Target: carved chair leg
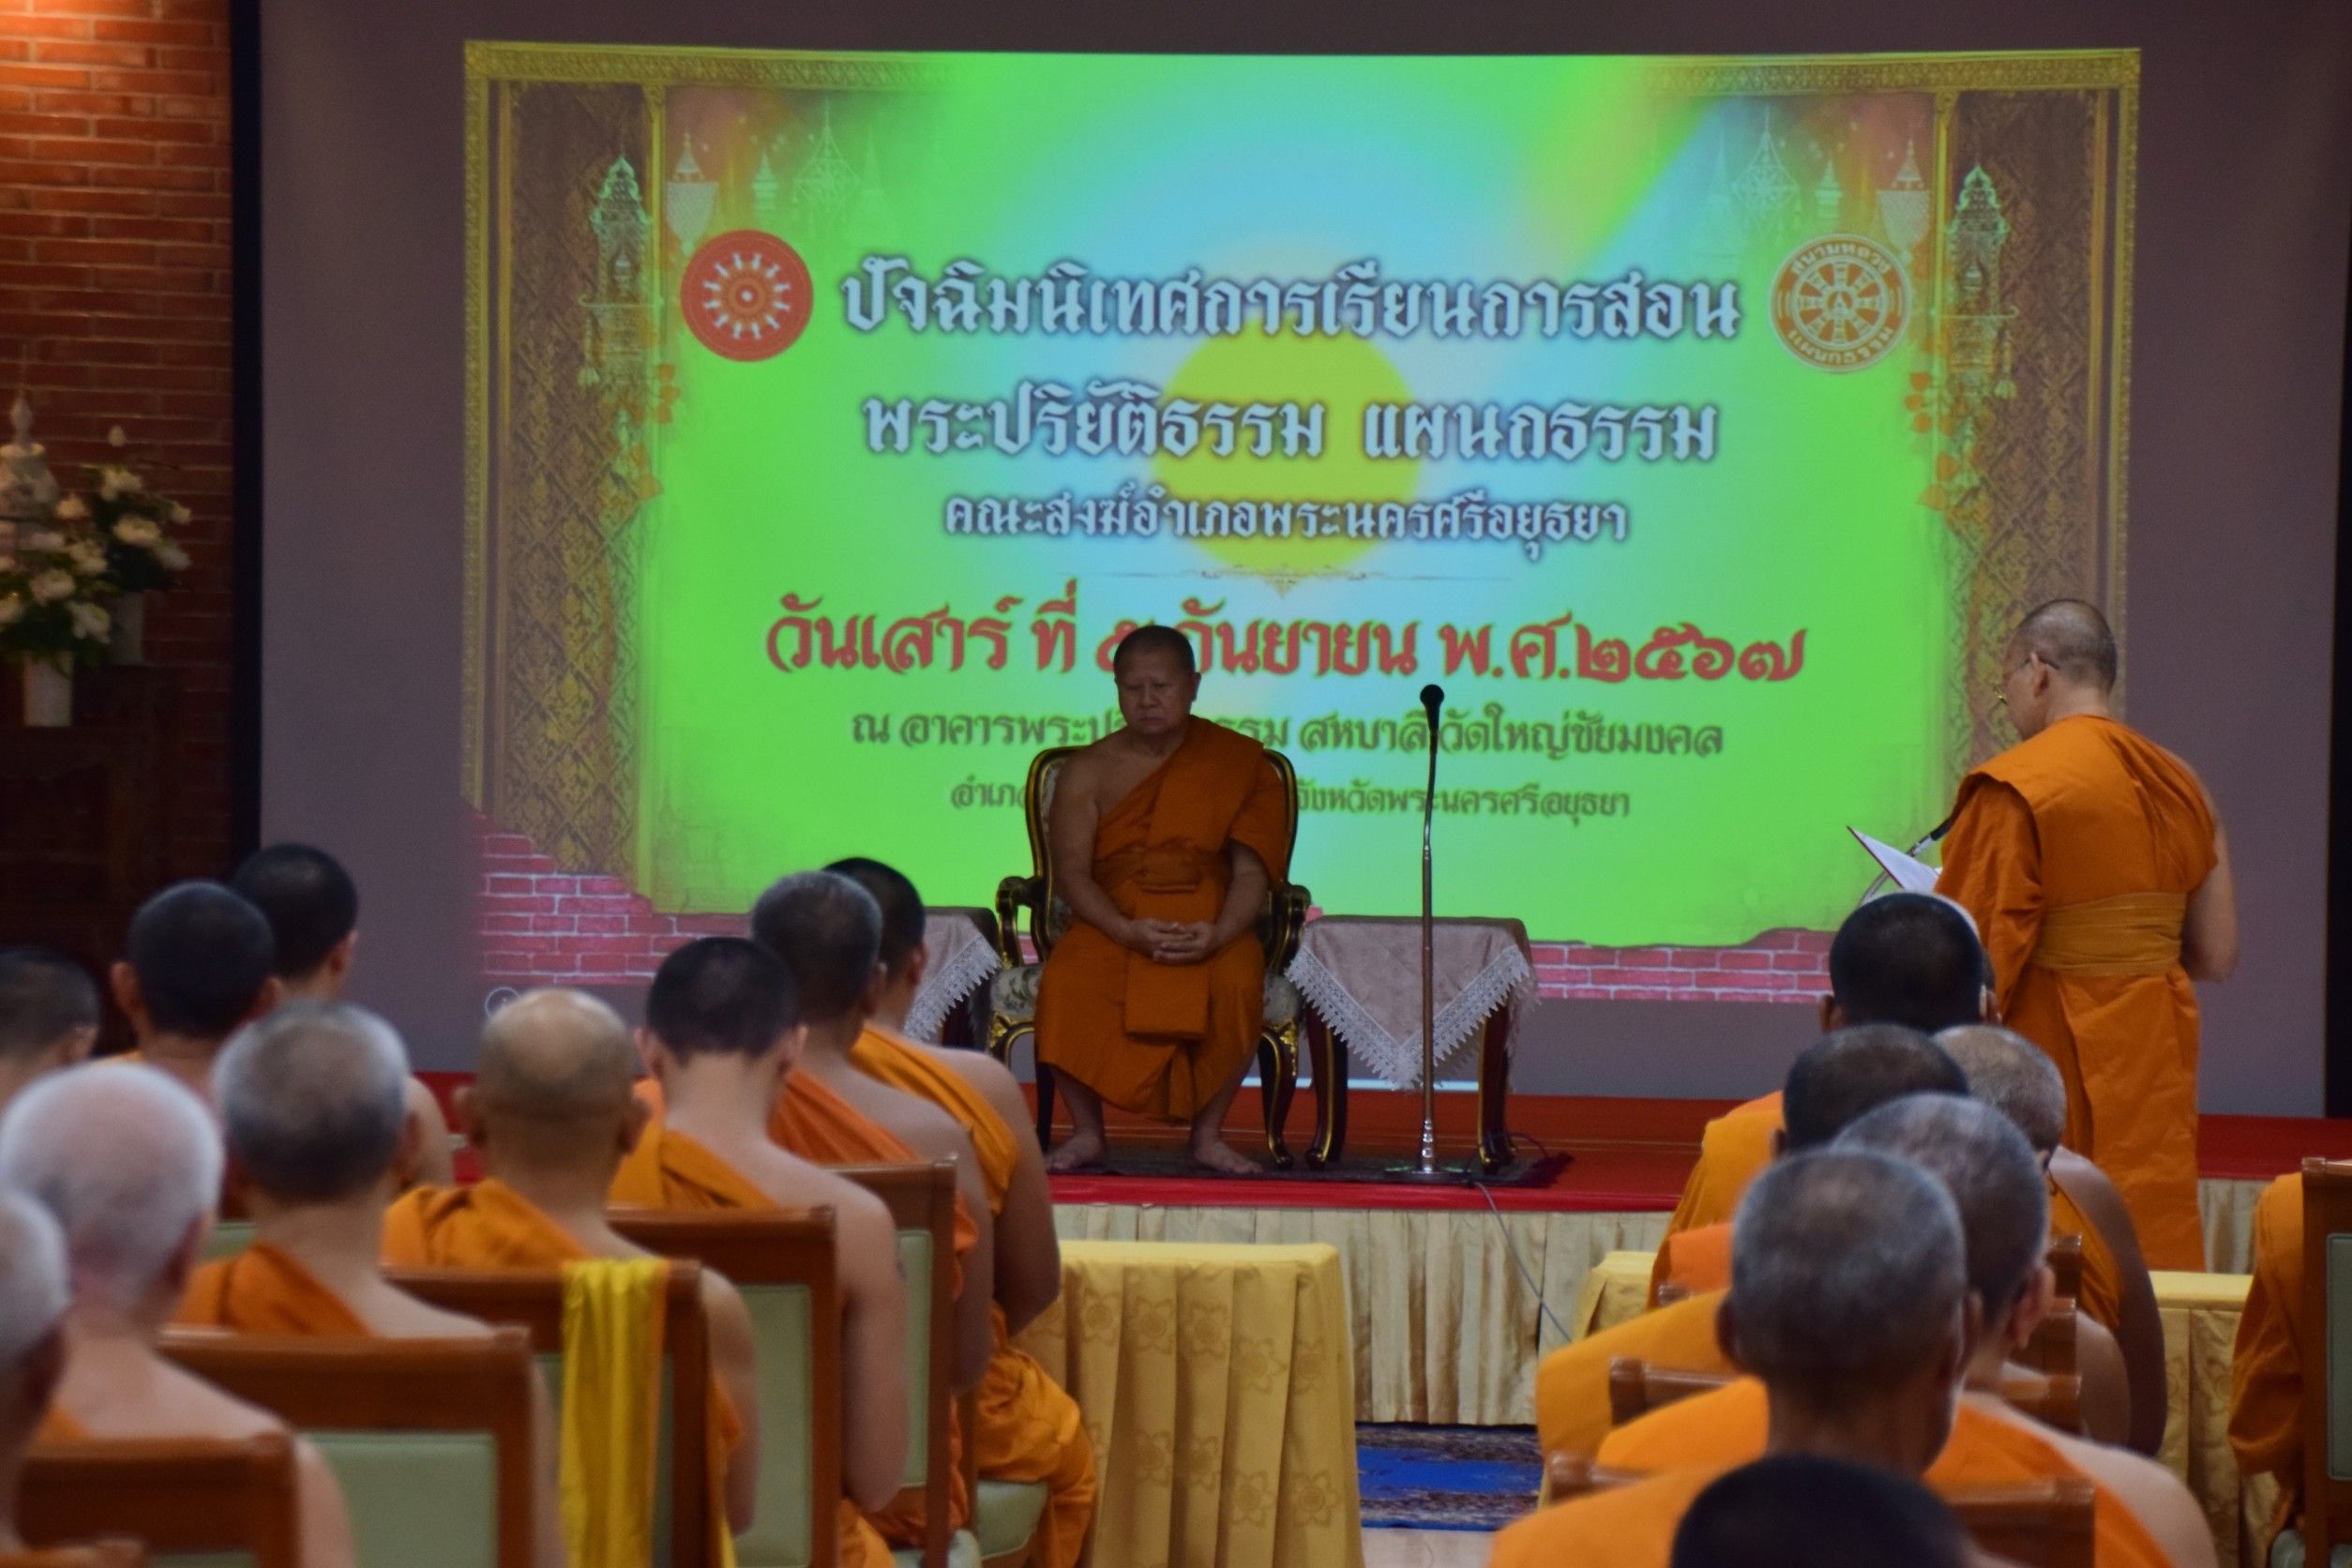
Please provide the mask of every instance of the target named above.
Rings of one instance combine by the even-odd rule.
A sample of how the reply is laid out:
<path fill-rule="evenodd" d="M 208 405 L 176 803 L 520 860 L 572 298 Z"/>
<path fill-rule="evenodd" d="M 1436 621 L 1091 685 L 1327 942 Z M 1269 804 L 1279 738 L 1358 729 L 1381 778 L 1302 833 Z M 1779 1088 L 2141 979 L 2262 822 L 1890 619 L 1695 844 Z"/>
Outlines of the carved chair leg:
<path fill-rule="evenodd" d="M 1347 1048 L 1320 1018 L 1310 1014 L 1305 1021 L 1317 1102 L 1315 1138 L 1307 1158 L 1318 1168 L 1338 1163 L 1343 1154 L 1347 1133 L 1347 1107 L 1349 1069 Z"/>
<path fill-rule="evenodd" d="M 1295 1162 L 1284 1137 L 1286 1121 L 1295 1093 L 1297 1074 L 1296 1035 L 1294 1024 L 1266 1031 L 1260 1037 L 1259 1058 L 1267 1147 L 1272 1165 L 1277 1169 L 1289 1169 Z"/>

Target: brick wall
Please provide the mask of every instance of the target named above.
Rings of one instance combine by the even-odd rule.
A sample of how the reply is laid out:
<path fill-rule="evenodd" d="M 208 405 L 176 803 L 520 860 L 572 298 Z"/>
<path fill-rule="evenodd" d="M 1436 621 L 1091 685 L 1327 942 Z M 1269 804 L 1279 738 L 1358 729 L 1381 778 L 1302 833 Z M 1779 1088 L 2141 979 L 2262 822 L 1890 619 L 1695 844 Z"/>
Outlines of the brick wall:
<path fill-rule="evenodd" d="M 194 562 L 183 586 L 150 607 L 148 657 L 177 674 L 185 699 L 168 864 L 176 875 L 218 871 L 230 852 L 229 776 L 231 353 L 228 0 L 0 0 L 0 406 L 12 400 L 21 379 L 36 404 L 37 431 L 61 481 L 76 484 L 82 465 L 100 458 L 110 425 L 126 428 L 132 465 L 195 512 L 184 537 Z"/>

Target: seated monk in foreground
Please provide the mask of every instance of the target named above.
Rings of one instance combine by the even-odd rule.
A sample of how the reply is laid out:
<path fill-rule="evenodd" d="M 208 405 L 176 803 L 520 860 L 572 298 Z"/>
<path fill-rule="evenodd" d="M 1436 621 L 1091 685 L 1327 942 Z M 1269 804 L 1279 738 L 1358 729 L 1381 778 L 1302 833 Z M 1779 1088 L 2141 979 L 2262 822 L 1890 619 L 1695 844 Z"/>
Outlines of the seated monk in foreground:
<path fill-rule="evenodd" d="M 1121 641 L 1112 659 L 1123 727 L 1067 759 L 1055 784 L 1048 822 L 1053 889 L 1073 916 L 1044 962 L 1035 1019 L 1037 1061 L 1052 1067 L 1070 1108 L 1075 1130 L 1049 1161 L 1052 1170 L 1078 1169 L 1106 1153 L 1102 1103 L 1190 1125 L 1190 1155 L 1200 1166 L 1232 1174 L 1254 1174 L 1259 1168 L 1223 1142 L 1222 1127 L 1262 1030 L 1265 955 L 1252 928 L 1271 882 L 1288 873 L 1288 804 L 1279 778 L 1256 740 L 1191 715 L 1199 686 L 1190 640 L 1169 626 L 1140 626 Z"/>
<path fill-rule="evenodd" d="M 607 1004 L 580 991 L 553 988 L 527 992 L 491 1016 L 482 1032 L 474 1083 L 460 1091 L 457 1108 L 470 1142 L 481 1157 L 485 1179 L 468 1188 L 416 1188 L 395 1202 L 384 1221 L 383 1261 L 393 1266 L 543 1272 L 591 1259 L 637 1259 L 654 1256 L 613 1231 L 606 1217 L 607 1196 L 615 1172 L 643 1129 L 646 1112 L 631 1093 L 635 1061 L 627 1028 Z M 723 1276 L 705 1269 L 701 1274 L 715 1397 L 713 1467 L 722 1477 L 727 1524 L 738 1534 L 751 1523 L 757 1483 L 757 1392 L 751 1323 L 739 1293 Z"/>
<path fill-rule="evenodd" d="M 1636 1359 L 1668 1369 L 1718 1373 L 1730 1370 L 1714 1322 L 1728 1277 L 1723 1282 L 1553 1351 L 1539 1365 L 1536 1388 L 1536 1423 L 1544 1452 L 1593 1453 L 1612 1423 L 1608 1381 L 1610 1363 L 1619 1358 Z M 1844 1028 L 1817 1041 L 1795 1060 L 1787 1078 L 1788 1128 L 1774 1141 L 1787 1155 L 1824 1147 L 1854 1119 L 1901 1095 L 1922 1092 L 1964 1093 L 1966 1081 L 1956 1065 L 1924 1035 L 1905 1026 L 1879 1024 Z"/>
<path fill-rule="evenodd" d="M 100 1023 L 100 1000 L 96 987 L 80 965 L 61 954 L 38 947 L 0 949 L 0 1108 L 39 1076 L 86 1061 L 96 1042 Z"/>
<path fill-rule="evenodd" d="M 1733 1286 L 1722 1307 L 1722 1335 L 1740 1364 L 1760 1378 L 1768 1411 L 1765 1453 L 1815 1455 L 1920 1476 L 1946 1445 L 1968 1351 L 1969 1323 L 1961 1225 L 1947 1194 L 1923 1170 L 1884 1155 L 1839 1150 L 1802 1153 L 1779 1161 L 1753 1183 L 1739 1215 Z M 1740 1460 L 1693 1464 L 1629 1485 L 1545 1507 L 1496 1537 L 1492 1568 L 1667 1568 L 1681 1517 L 1699 1494 Z"/>
<path fill-rule="evenodd" d="M 42 1424 L 63 1373 L 66 1352 L 64 1319 L 70 1301 L 63 1237 L 51 1214 L 32 1199 L 12 1192 L 0 1191 L 0 1552 L 22 1552 L 25 1545 L 15 1526 L 17 1494 L 23 1458 Z"/>
<path fill-rule="evenodd" d="M 2047 1261 L 2047 1201 L 2037 1157 L 2014 1126 L 1990 1106 L 1945 1095 L 1919 1095 L 1892 1102 L 1854 1122 L 1832 1147 L 1877 1153 L 1913 1163 L 1944 1185 L 1960 1220 L 1974 1319 L 1981 1323 L 1952 1436 L 1924 1474 L 1928 1484 L 1947 1493 L 2049 1478 L 2088 1479 L 2096 1488 L 2097 1560 L 2103 1568 L 2155 1568 L 2168 1562 L 2190 1568 L 2213 1561 L 2210 1538 L 2200 1509 L 2169 1472 L 2143 1456 L 2058 1433 L 2014 1410 L 1999 1394 L 2009 1358 L 2028 1342 L 2053 1302 Z M 1750 1379 L 1721 1390 L 1678 1401 L 1612 1432 L 1599 1449 L 1602 1465 L 1645 1472 L 1742 1461 L 1764 1452 L 1769 1438 L 1766 1390 Z"/>
<path fill-rule="evenodd" d="M 1808 1455 L 1784 1454 L 1746 1463 L 1712 1481 L 1692 1502 L 1676 1530 L 1670 1568 L 1980 1568 L 1997 1561 L 1974 1550 L 1957 1516 L 1930 1488 L 1877 1466 Z"/>
<path fill-rule="evenodd" d="M 1045 1484 L 1049 1497 L 1033 1543 L 1032 1560 L 1039 1568 L 1071 1568 L 1083 1546 L 1098 1490 L 1094 1455 L 1076 1403 L 1033 1357 L 1013 1346 L 1011 1338 L 1060 1296 L 1060 1255 L 1049 1188 L 1039 1146 L 1027 1130 L 1026 1102 L 1009 1069 L 984 1053 L 916 1043 L 899 1032 L 923 976 L 925 911 L 918 892 L 905 876 L 875 860 L 840 861 L 827 868 L 857 882 L 876 899 L 882 915 L 881 957 L 886 980 L 874 1013 L 849 1055 L 852 1065 L 882 1081 L 937 1104 L 966 1128 L 977 1155 L 996 1237 L 992 1354 L 975 1397 L 976 1422 L 970 1440 L 977 1473 L 985 1480 Z"/>
<path fill-rule="evenodd" d="M 612 1206 L 678 1211 L 832 1209 L 841 1300 L 843 1382 L 856 1394 L 842 1404 L 843 1550 L 850 1560 L 887 1561 L 887 1549 L 858 1518 L 858 1507 L 883 1509 L 895 1498 L 905 1471 L 908 1439 L 905 1341 L 907 1308 L 892 1217 L 884 1202 L 867 1190 L 786 1152 L 768 1138 L 766 1121 L 802 1038 L 790 977 L 773 955 L 742 938 L 704 938 L 689 942 L 664 960 L 650 987 L 638 1046 L 662 1090 L 665 1108 L 621 1164 L 609 1192 Z"/>
<path fill-rule="evenodd" d="M 19 1095 L 0 1120 L 0 1186 L 18 1190 L 49 1211 L 65 1238 L 73 1301 L 66 1319 L 67 1365 L 40 1435 L 47 1442 L 89 1439 L 238 1439 L 288 1432 L 284 1423 L 188 1374 L 158 1353 L 155 1343 L 185 1290 L 210 1233 L 223 1162 L 221 1143 L 206 1106 L 170 1077 L 149 1066 L 127 1065 L 53 1073 Z M 343 1498 L 333 1472 L 310 1444 L 294 1439 L 300 1561 L 304 1568 L 351 1568 L 355 1560 Z"/>

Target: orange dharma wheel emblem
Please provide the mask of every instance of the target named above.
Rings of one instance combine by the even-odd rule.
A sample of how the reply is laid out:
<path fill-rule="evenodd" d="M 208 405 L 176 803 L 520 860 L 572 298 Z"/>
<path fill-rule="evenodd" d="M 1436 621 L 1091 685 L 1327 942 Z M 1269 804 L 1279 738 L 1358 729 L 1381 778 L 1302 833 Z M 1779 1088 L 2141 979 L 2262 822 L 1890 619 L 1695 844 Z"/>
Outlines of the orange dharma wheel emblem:
<path fill-rule="evenodd" d="M 737 361 L 764 360 L 789 348 L 807 328 L 813 307 L 812 284 L 806 263 L 786 241 L 760 231 L 741 230 L 716 235 L 699 248 L 684 272 L 679 304 L 693 336 L 714 353 Z"/>
<path fill-rule="evenodd" d="M 1834 234 L 1808 243 L 1790 254 L 1776 273 L 1770 298 L 1772 319 L 1783 343 L 1800 359 L 1819 369 L 1841 372 L 1860 369 L 1877 361 L 1899 341 L 1909 311 L 1909 288 L 1898 258 L 1881 243 L 1862 234 Z"/>

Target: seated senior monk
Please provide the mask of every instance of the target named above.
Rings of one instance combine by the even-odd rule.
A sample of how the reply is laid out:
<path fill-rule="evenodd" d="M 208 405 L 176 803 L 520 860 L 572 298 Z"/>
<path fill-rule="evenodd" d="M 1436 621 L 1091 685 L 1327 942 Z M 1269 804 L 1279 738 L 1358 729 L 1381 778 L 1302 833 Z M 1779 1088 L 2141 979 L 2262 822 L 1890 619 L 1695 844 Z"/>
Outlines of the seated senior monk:
<path fill-rule="evenodd" d="M 74 1065 L 87 1058 L 96 1041 L 100 1022 L 100 1000 L 96 987 L 82 967 L 61 954 L 35 946 L 0 950 L 0 1108 L 36 1078 L 57 1068 Z"/>
<path fill-rule="evenodd" d="M 0 1117 L 0 1186 L 19 1190 L 49 1211 L 64 1235 L 72 1298 L 66 1320 L 66 1369 L 41 1432 L 43 1439 L 237 1439 L 287 1430 L 281 1422 L 183 1371 L 156 1351 L 156 1340 L 185 1291 L 210 1232 L 223 1160 L 220 1139 L 206 1107 L 159 1069 L 133 1064 L 52 1074 L 23 1092 Z M 342 1494 L 322 1456 L 296 1439 L 296 1485 L 302 1568 L 347 1568 L 355 1561 Z"/>
<path fill-rule="evenodd" d="M 1256 740 L 1192 715 L 1199 686 L 1191 641 L 1175 628 L 1147 625 L 1126 635 L 1112 656 L 1123 728 L 1069 758 L 1058 778 L 1048 822 L 1054 887 L 1073 917 L 1044 963 L 1035 1020 L 1037 1060 L 1054 1068 L 1075 1127 L 1049 1164 L 1062 1171 L 1096 1162 L 1106 1151 L 1102 1104 L 1190 1124 L 1190 1156 L 1211 1169 L 1248 1175 L 1259 1168 L 1223 1142 L 1222 1126 L 1255 1049 L 1262 1023 L 1265 956 L 1252 928 L 1271 880 L 1287 874 L 1287 801 L 1277 775 Z"/>
<path fill-rule="evenodd" d="M 2092 1359 L 2112 1359 L 2121 1375 L 2118 1385 L 2128 1389 L 2128 1442 L 2135 1451 L 2153 1455 L 2162 1443 L 2165 1416 L 2164 1352 L 2158 1304 L 2128 1210 L 2110 1180 L 2090 1162 L 2061 1145 L 2066 1103 L 2062 1079 L 2054 1063 L 2033 1043 L 1999 1026 L 1978 1024 L 1945 1031 L 1937 1037 L 1967 1074 L 1972 1094 L 2007 1116 L 2042 1159 L 2047 1175 L 2052 1235 L 2075 1235 L 2083 1241 L 2077 1356 L 2084 1362 L 2086 1399 L 2093 1394 Z M 2125 1441 L 2124 1436 L 2106 1432 L 2086 1409 L 2091 1435 Z"/>
<path fill-rule="evenodd" d="M 240 895 L 216 882 L 193 881 L 177 883 L 150 897 L 134 915 L 128 934 L 125 957 L 112 968 L 111 985 L 115 1001 L 131 1022 L 138 1048 L 129 1057 L 169 1074 L 210 1103 L 212 1062 L 232 1033 L 246 1021 L 268 1012 L 279 1001 L 281 987 L 273 972 L 274 940 L 265 917 Z"/>
<path fill-rule="evenodd" d="M 842 1310 L 843 1381 L 855 1395 L 844 1403 L 842 1469 L 846 1502 L 882 1509 L 895 1497 L 905 1470 L 908 1442 L 905 1339 L 907 1308 L 892 1216 L 879 1197 L 792 1154 L 768 1138 L 767 1117 L 802 1039 L 790 976 L 773 955 L 743 938 L 702 938 L 679 948 L 659 967 L 650 987 L 639 1047 L 663 1093 L 664 1108 L 622 1163 L 609 1193 L 613 1206 L 673 1210 L 770 1210 L 829 1207 L 834 1211 Z M 857 1531 L 852 1507 L 845 1519 L 845 1542 Z"/>
<path fill-rule="evenodd" d="M 1553 1351 L 1539 1366 L 1536 1390 L 1537 1426 L 1544 1451 L 1592 1452 L 1610 1425 L 1609 1367 L 1614 1359 L 1631 1358 L 1679 1370 L 1718 1372 L 1729 1369 L 1714 1324 L 1728 1275 L 1720 1283 Z M 1844 1028 L 1811 1045 L 1790 1066 L 1786 1087 L 1787 1128 L 1774 1141 L 1784 1154 L 1823 1147 L 1852 1120 L 1895 1098 L 1921 1092 L 1965 1094 L 1966 1078 L 1947 1055 L 1918 1031 L 1898 1025 L 1875 1024 Z"/>
<path fill-rule="evenodd" d="M 2269 1537 L 2300 1523 L 2305 1490 L 2303 1387 L 2306 1375 L 2318 1375 L 2325 1364 L 2325 1349 L 2305 1319 L 2304 1196 L 2301 1174 L 2294 1172 L 2272 1181 L 2258 1199 L 2254 1220 L 2251 1280 L 2233 1346 L 2228 1440 L 2242 1475 L 2271 1475 L 2281 1486 L 2276 1511 L 2266 1525 L 2263 1560 L 2269 1560 Z"/>
<path fill-rule="evenodd" d="M 2097 1560 L 2103 1568 L 2172 1563 L 2187 1568 L 2213 1561 L 2211 1541 L 2200 1510 L 2180 1484 L 2160 1466 L 2139 1455 L 2058 1433 L 2012 1408 L 1998 1394 L 2008 1358 L 2028 1341 L 2050 1305 L 2052 1283 L 2047 1264 L 2047 1199 L 2036 1155 L 2012 1123 L 1984 1103 L 1944 1095 L 1920 1095 L 1882 1107 L 1848 1125 L 1832 1148 L 1877 1153 L 1910 1162 L 1943 1183 L 1960 1218 L 1973 1310 L 1980 1324 L 1952 1438 L 1924 1474 L 1928 1484 L 1947 1492 L 2051 1478 L 2085 1478 L 2096 1487 Z M 1664 1407 L 1610 1434 L 1598 1452 L 1602 1465 L 1645 1472 L 1740 1461 L 1764 1452 L 1768 1429 L 1765 1391 L 1751 1380 Z"/>
<path fill-rule="evenodd" d="M 1783 1454 L 1757 1459 L 1714 1479 L 1690 1504 L 1675 1532 L 1670 1568 L 1964 1568 L 1994 1561 L 1974 1551 L 1957 1516 L 1930 1488 L 1873 1465 L 1801 1454 Z"/>
<path fill-rule="evenodd" d="M 1832 941 L 1827 962 L 1831 990 L 1818 1003 L 1824 1033 L 1850 1025 L 1881 1022 L 1906 1025 L 1925 1033 L 1990 1018 L 1992 995 L 1984 954 L 1971 920 L 1958 906 L 1927 894 L 1894 893 L 1863 903 L 1846 918 Z M 1667 1236 L 1728 1222 L 1747 1182 L 1772 1157 L 1773 1140 L 1783 1122 L 1779 1093 L 1744 1103 L 1708 1124 L 1702 1138 L 1701 1153 L 1667 1226 Z M 1657 1283 L 1662 1283 L 1670 1248 L 1662 1244 Z"/>
<path fill-rule="evenodd" d="M 383 1258 L 388 1266 L 547 1271 L 591 1259 L 635 1259 L 653 1256 L 613 1231 L 607 1219 L 607 1196 L 617 1169 L 645 1126 L 646 1110 L 631 1093 L 636 1063 L 627 1027 L 607 1004 L 580 991 L 550 988 L 527 992 L 492 1015 L 482 1031 L 474 1082 L 459 1092 L 457 1108 L 470 1142 L 480 1153 L 485 1178 L 468 1188 L 419 1188 L 398 1199 L 385 1217 Z M 701 1272 L 715 1395 L 712 1464 L 724 1482 L 727 1522 L 739 1533 L 751 1522 L 757 1481 L 757 1411 L 753 1334 L 747 1311 L 735 1287 L 713 1271 Z"/>
<path fill-rule="evenodd" d="M 1009 1069 L 984 1053 L 916 1043 L 899 1033 L 923 975 L 925 912 L 920 896 L 909 878 L 879 861 L 852 858 L 826 868 L 864 886 L 880 906 L 885 989 L 849 1057 L 858 1070 L 941 1107 L 966 1127 L 977 1155 L 996 1238 L 992 1353 L 976 1395 L 976 1421 L 971 1440 L 977 1473 L 986 1480 L 1045 1484 L 1049 1493 L 1031 1559 L 1040 1568 L 1070 1568 L 1081 1549 L 1093 1511 L 1097 1482 L 1093 1448 L 1075 1401 L 1034 1359 L 1010 1340 L 1060 1295 L 1060 1257 L 1049 1188 L 1037 1141 L 1027 1133 L 1026 1103 Z"/>
<path fill-rule="evenodd" d="M 347 870 L 326 852 L 304 844 L 283 843 L 264 848 L 243 862 L 231 880 L 231 886 L 264 913 L 274 935 L 274 969 L 287 998 L 328 1002 L 342 1000 L 357 946 L 358 894 Z M 407 1108 L 418 1124 L 417 1150 L 408 1182 L 412 1184 L 448 1185 L 456 1180 L 446 1121 L 436 1096 L 419 1080 L 411 1075 L 403 1080 Z"/>
<path fill-rule="evenodd" d="M 1810 1454 L 1920 1476 L 1946 1445 L 1968 1354 L 1970 1324 L 1960 1223 L 1949 1196 L 1931 1176 L 1904 1161 L 1862 1151 L 1833 1150 L 1801 1153 L 1777 1162 L 1752 1184 L 1737 1219 L 1733 1284 L 1720 1309 L 1722 1338 L 1738 1363 L 1761 1380 L 1767 1411 L 1764 1454 Z M 1492 1568 L 1666 1568 L 1682 1515 L 1707 1487 L 1739 1460 L 1691 1464 L 1628 1485 L 1544 1508 L 1497 1536 Z"/>
<path fill-rule="evenodd" d="M 41 1425 L 63 1374 L 66 1352 L 64 1319 L 70 1301 L 63 1238 L 53 1217 L 35 1201 L 13 1192 L 0 1191 L 0 1551 L 23 1551 L 25 1545 L 15 1528 L 15 1506 L 23 1459 Z"/>

